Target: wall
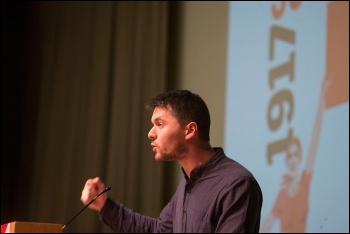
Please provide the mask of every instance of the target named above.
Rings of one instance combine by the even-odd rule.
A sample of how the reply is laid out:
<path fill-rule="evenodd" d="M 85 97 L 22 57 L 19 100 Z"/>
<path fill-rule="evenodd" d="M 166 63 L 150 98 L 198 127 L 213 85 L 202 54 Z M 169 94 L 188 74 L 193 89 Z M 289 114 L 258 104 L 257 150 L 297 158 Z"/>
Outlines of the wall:
<path fill-rule="evenodd" d="M 225 106 L 225 92 L 227 51 L 228 11 L 228 2 L 222 1 L 184 1 L 181 3 L 182 11 L 182 21 L 180 26 L 180 30 L 182 34 L 179 39 L 179 45 L 180 55 L 178 58 L 178 84 L 179 88 L 188 89 L 199 94 L 206 101 L 210 111 L 212 120 L 211 135 L 211 142 L 213 146 L 223 146 L 223 133 Z"/>

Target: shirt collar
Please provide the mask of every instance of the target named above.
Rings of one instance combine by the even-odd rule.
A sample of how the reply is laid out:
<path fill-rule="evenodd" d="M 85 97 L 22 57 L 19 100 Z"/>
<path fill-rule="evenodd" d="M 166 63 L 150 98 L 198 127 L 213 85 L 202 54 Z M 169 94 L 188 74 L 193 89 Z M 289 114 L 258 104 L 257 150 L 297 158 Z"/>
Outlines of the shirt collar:
<path fill-rule="evenodd" d="M 225 157 L 225 155 L 223 149 L 220 147 L 213 147 L 214 153 L 212 157 L 203 164 L 193 169 L 190 174 L 190 178 L 189 179 L 183 168 L 181 168 L 182 171 L 187 182 L 188 184 L 197 180 L 204 174 L 213 168 L 214 168 L 218 161 L 219 161 Z"/>

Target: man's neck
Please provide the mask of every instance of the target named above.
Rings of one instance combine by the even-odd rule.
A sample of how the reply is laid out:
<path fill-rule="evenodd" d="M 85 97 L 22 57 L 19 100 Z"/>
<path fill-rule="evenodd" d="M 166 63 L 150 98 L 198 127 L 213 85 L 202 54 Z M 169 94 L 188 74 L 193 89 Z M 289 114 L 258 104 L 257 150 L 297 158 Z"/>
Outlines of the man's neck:
<path fill-rule="evenodd" d="M 214 155 L 214 151 L 211 147 L 208 147 L 204 148 L 197 148 L 194 150 L 190 150 L 187 157 L 180 160 L 179 162 L 189 179 L 190 177 L 190 175 L 193 170 L 206 162 Z"/>

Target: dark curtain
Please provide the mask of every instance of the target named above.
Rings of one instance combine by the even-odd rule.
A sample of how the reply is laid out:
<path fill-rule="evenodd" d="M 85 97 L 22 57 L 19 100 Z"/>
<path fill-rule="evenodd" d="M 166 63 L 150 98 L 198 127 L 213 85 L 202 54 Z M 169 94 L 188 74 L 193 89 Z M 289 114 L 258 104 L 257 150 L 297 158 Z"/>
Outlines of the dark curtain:
<path fill-rule="evenodd" d="M 112 189 L 108 194 L 136 211 L 156 218 L 165 202 L 166 187 L 163 179 L 167 172 L 165 165 L 154 161 L 147 134 L 150 128 L 150 113 L 144 109 L 148 100 L 167 88 L 169 2 L 163 1 L 128 2 L 120 1 L 73 1 L 53 2 L 49 1 L 7 2 L 1 1 L 1 224 L 14 221 L 43 222 L 66 224 L 83 206 L 80 199 L 85 180 L 99 175 Z M 109 232 L 111 229 L 99 223 L 96 211 L 86 210 L 63 231 L 66 232 Z"/>

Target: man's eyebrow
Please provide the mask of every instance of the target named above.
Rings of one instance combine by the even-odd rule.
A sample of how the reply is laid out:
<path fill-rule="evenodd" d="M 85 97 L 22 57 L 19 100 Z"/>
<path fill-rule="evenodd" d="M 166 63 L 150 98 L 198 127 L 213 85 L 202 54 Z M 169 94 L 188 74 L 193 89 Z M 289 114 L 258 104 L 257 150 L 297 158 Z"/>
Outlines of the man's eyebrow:
<path fill-rule="evenodd" d="M 154 121 L 154 122 L 162 120 L 162 118 L 160 117 L 156 117 L 151 120 Z"/>

